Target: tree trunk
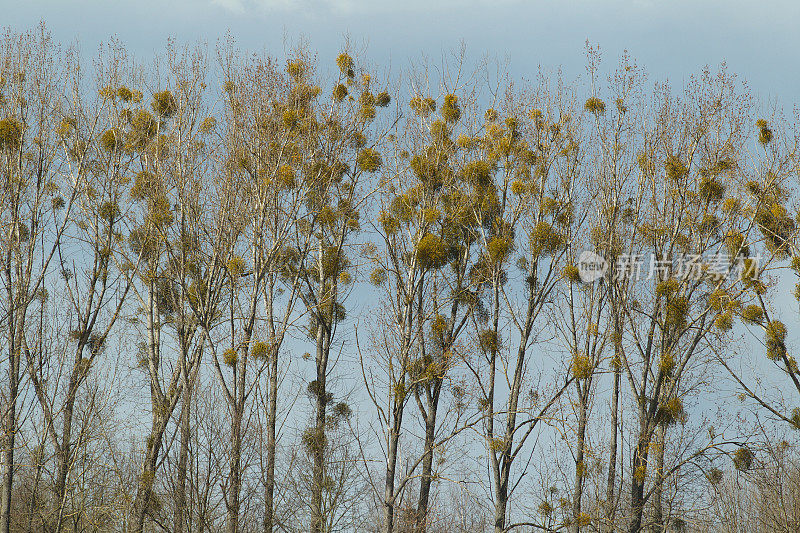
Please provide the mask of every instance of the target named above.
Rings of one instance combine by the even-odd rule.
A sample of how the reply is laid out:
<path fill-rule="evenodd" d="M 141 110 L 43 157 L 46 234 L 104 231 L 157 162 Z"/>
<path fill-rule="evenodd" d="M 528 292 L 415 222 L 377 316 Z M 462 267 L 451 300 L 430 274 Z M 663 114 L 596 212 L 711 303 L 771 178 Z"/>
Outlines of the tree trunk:
<path fill-rule="evenodd" d="M 44 465 L 44 459 L 45 439 L 43 438 L 36 450 L 35 465 L 35 475 L 31 498 L 30 506 L 28 512 L 28 531 L 34 531 L 33 520 L 34 522 L 34 513 L 38 508 L 39 503 L 38 496 L 39 487 L 41 482 Z"/>
<path fill-rule="evenodd" d="M 233 397 L 231 429 L 231 448 L 230 481 L 228 496 L 228 533 L 238 533 L 239 516 L 240 512 L 242 476 L 241 471 L 242 424 L 246 400 L 246 372 L 248 355 L 246 350 L 239 361 L 234 366 L 235 371 L 234 380 L 235 385 Z M 246 341 L 244 345 L 248 345 L 251 338 L 251 331 L 248 326 L 244 332 Z"/>
<path fill-rule="evenodd" d="M 612 360 L 613 376 L 613 386 L 611 402 L 611 434 L 605 503 L 605 513 L 607 532 L 612 533 L 616 530 L 616 468 L 618 451 L 619 419 L 619 406 L 620 384 L 622 368 L 622 331 L 623 325 L 621 321 L 619 307 L 619 291 L 616 285 L 611 285 L 611 295 L 614 335 L 614 356 Z"/>
<path fill-rule="evenodd" d="M 0 533 L 11 533 L 11 504 L 13 480 L 15 470 L 14 455 L 16 424 L 16 399 L 18 392 L 18 385 L 13 369 L 15 365 L 12 356 L 10 363 L 11 370 L 10 375 L 10 385 L 8 390 L 9 396 L 6 407 L 6 412 L 3 418 L 3 467 L 2 494 L 0 498 Z"/>
<path fill-rule="evenodd" d="M 323 533 L 323 493 L 325 472 L 324 457 L 326 444 L 325 439 L 326 406 L 327 400 L 326 378 L 327 362 L 325 335 L 325 326 L 321 323 L 317 328 L 316 342 L 317 346 L 317 363 L 316 384 L 315 419 L 312 438 L 310 443 L 312 459 L 311 518 L 311 533 Z"/>
<path fill-rule="evenodd" d="M 508 484 L 506 479 L 497 488 L 495 492 L 494 519 L 494 533 L 506 533 L 505 523 L 506 519 L 508 498 Z"/>
<path fill-rule="evenodd" d="M 633 463 L 633 471 L 631 477 L 631 517 L 629 525 L 629 533 L 640 533 L 641 529 L 644 509 L 644 491 L 646 479 L 648 456 L 648 448 L 649 440 L 644 421 L 641 426 L 637 441 L 637 445 L 634 450 Z"/>
<path fill-rule="evenodd" d="M 616 477 L 616 469 L 618 441 L 619 399 L 621 370 L 618 364 L 614 369 L 614 379 L 611 403 L 611 418 L 610 422 L 612 430 L 609 454 L 608 472 L 606 490 L 605 514 L 608 532 L 612 533 L 616 530 L 615 521 L 615 512 L 616 508 L 615 499 Z"/>
<path fill-rule="evenodd" d="M 133 505 L 134 521 L 130 529 L 134 533 L 143 533 L 144 523 L 150 504 L 155 477 L 156 467 L 164 433 L 171 411 L 168 399 L 160 391 L 157 372 L 160 362 L 160 334 L 155 299 L 155 287 L 153 281 L 149 282 L 147 317 L 148 351 L 150 373 L 151 417 L 152 415 L 151 432 L 147 440 L 142 472 Z"/>
<path fill-rule="evenodd" d="M 64 527 L 64 520 L 67 492 L 66 487 L 68 474 L 70 469 L 71 453 L 70 445 L 72 414 L 74 407 L 68 399 L 64 414 L 64 427 L 62 437 L 62 442 L 56 453 L 57 467 L 57 475 L 55 485 L 55 494 L 57 505 L 57 514 L 56 533 L 60 533 Z"/>
<path fill-rule="evenodd" d="M 139 481 L 139 487 L 134 502 L 134 523 L 131 531 L 138 533 L 142 533 L 144 529 L 144 524 L 149 508 L 152 495 L 157 461 L 163 437 L 163 433 L 166 426 L 166 421 L 162 421 L 157 415 L 154 415 L 151 431 L 151 435 L 148 439 L 141 479 Z M 158 413 L 157 406 L 154 405 L 154 412 Z"/>
<path fill-rule="evenodd" d="M 177 469 L 177 476 L 175 492 L 175 504 L 174 533 L 184 533 L 186 530 L 186 487 L 188 454 L 191 437 L 190 426 L 190 410 L 192 393 L 188 381 L 187 371 L 184 367 L 183 374 L 184 386 L 180 417 L 180 448 Z"/>
<path fill-rule="evenodd" d="M 17 398 L 19 391 L 19 379 L 21 335 L 19 331 L 24 320 L 20 311 L 11 314 L 9 333 L 8 395 L 6 399 L 5 412 L 3 418 L 2 438 L 3 448 L 3 465 L 2 494 L 0 494 L 0 533 L 11 533 L 11 510 L 13 483 L 15 471 L 14 453 L 15 447 Z"/>
<path fill-rule="evenodd" d="M 242 406 L 237 403 L 234 408 L 231 432 L 231 446 L 230 483 L 228 489 L 228 525 L 227 529 L 228 533 L 238 533 L 238 522 L 240 507 L 241 477 L 241 438 Z"/>
<path fill-rule="evenodd" d="M 416 525 L 415 533 L 425 533 L 427 529 L 430 492 L 433 480 L 432 470 L 435 440 L 436 420 L 441 387 L 441 380 L 437 379 L 433 385 L 433 390 L 429 397 L 427 417 L 425 420 L 425 428 L 424 455 L 420 483 L 420 488 L 417 508 Z"/>
<path fill-rule="evenodd" d="M 579 392 L 579 415 L 577 437 L 577 445 L 575 471 L 575 492 L 573 498 L 572 515 L 573 522 L 571 529 L 574 533 L 579 533 L 581 529 L 581 524 L 582 496 L 585 472 L 584 455 L 587 411 L 586 405 L 588 394 L 588 385 L 585 390 Z M 585 385 L 581 383 L 578 385 L 579 389 Z"/>
<path fill-rule="evenodd" d="M 274 501 L 275 475 L 276 447 L 277 403 L 278 379 L 278 350 L 275 348 L 270 365 L 269 390 L 269 394 L 267 420 L 267 468 L 265 484 L 265 510 L 264 533 L 272 533 L 274 528 L 274 512 L 275 508 Z"/>
<path fill-rule="evenodd" d="M 71 438 L 71 430 L 74 414 L 74 406 L 81 377 L 81 364 L 84 346 L 82 342 L 77 348 L 64 407 L 61 443 L 57 445 L 56 455 L 57 465 L 57 474 L 55 486 L 55 493 L 57 504 L 57 516 L 56 533 L 60 533 L 63 529 L 67 491 L 67 480 L 72 459 Z"/>
<path fill-rule="evenodd" d="M 663 514 L 663 492 L 664 470 L 665 451 L 664 449 L 666 441 L 666 427 L 662 425 L 658 428 L 657 435 L 656 462 L 656 480 L 653 494 L 654 500 L 654 509 L 653 532 L 666 531 L 666 525 Z"/>
<path fill-rule="evenodd" d="M 502 463 L 502 459 L 498 458 L 497 453 L 494 449 L 494 401 L 497 358 L 498 358 L 496 342 L 490 353 L 490 380 L 488 401 L 489 409 L 488 418 L 489 454 L 491 459 L 495 486 L 494 533 L 505 533 L 505 525 L 508 495 L 508 486 L 507 465 Z M 499 311 L 500 307 L 499 288 L 499 282 L 495 279 L 493 286 L 493 297 L 492 330 L 496 339 L 499 334 Z M 505 447 L 510 443 L 505 442 Z"/>
<path fill-rule="evenodd" d="M 387 463 L 385 479 L 384 498 L 384 529 L 385 533 L 392 533 L 394 529 L 394 520 L 395 498 L 394 489 L 397 459 L 399 443 L 400 429 L 403 413 L 402 405 L 403 399 L 399 399 L 395 398 L 392 413 L 392 425 L 389 430 L 387 452 Z"/>

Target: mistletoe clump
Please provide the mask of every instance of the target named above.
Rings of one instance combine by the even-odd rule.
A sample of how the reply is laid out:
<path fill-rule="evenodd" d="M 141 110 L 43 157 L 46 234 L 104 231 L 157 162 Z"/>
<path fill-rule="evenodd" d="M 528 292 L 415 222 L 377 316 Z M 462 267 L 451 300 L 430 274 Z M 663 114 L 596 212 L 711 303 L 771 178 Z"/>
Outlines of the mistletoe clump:
<path fill-rule="evenodd" d="M 232 348 L 228 348 L 230 349 L 225 350 L 223 354 L 223 362 L 227 365 L 231 367 L 235 366 L 238 361 L 238 355 L 237 351 Z"/>
<path fill-rule="evenodd" d="M 739 448 L 738 448 L 734 454 L 733 459 L 734 466 L 737 470 L 742 471 L 746 471 L 750 469 L 754 460 L 754 456 L 751 450 L 748 447 L 744 446 Z"/>
<path fill-rule="evenodd" d="M 372 173 L 378 171 L 382 163 L 382 159 L 380 154 L 376 150 L 369 148 L 360 151 L 357 157 L 357 166 L 363 171 Z"/>
<path fill-rule="evenodd" d="M 594 97 L 590 97 L 585 101 L 584 109 L 596 115 L 602 115 L 605 111 L 605 104 L 600 98 Z"/>
<path fill-rule="evenodd" d="M 158 92 L 153 95 L 152 110 L 158 115 L 163 118 L 170 118 L 176 113 L 178 108 L 177 101 L 169 90 L 163 90 L 165 91 Z"/>
<path fill-rule="evenodd" d="M 593 366 L 590 359 L 587 355 L 577 352 L 573 356 L 571 366 L 572 373 L 575 379 L 587 379 L 590 377 L 593 370 Z"/>
<path fill-rule="evenodd" d="M 265 342 L 261 341 L 257 341 L 252 344 L 251 352 L 252 356 L 257 359 L 266 359 L 269 354 L 269 346 Z"/>
<path fill-rule="evenodd" d="M 759 133 L 758 139 L 761 144 L 766 145 L 771 141 L 773 137 L 773 133 L 768 124 L 766 120 L 760 118 L 756 123 Z"/>
<path fill-rule="evenodd" d="M 688 174 L 689 170 L 679 157 L 671 154 L 666 160 L 664 164 L 667 177 L 671 180 L 677 182 L 684 178 Z"/>
<path fill-rule="evenodd" d="M 564 267 L 562 271 L 562 276 L 567 280 L 572 283 L 577 283 L 581 282 L 580 272 L 578 268 L 574 265 L 571 264 Z"/>
<path fill-rule="evenodd" d="M 438 236 L 434 234 L 428 233 L 421 238 L 416 247 L 416 254 L 419 265 L 425 270 L 438 269 L 447 263 L 449 256 L 449 251 L 445 242 Z"/>
<path fill-rule="evenodd" d="M 761 322 L 763 318 L 764 314 L 762 308 L 757 305 L 747 305 L 741 312 L 741 318 L 746 322 L 756 324 Z"/>
<path fill-rule="evenodd" d="M 718 202 L 724 197 L 725 187 L 719 180 L 709 176 L 705 176 L 701 178 L 699 185 L 699 190 L 700 196 L 704 201 L 711 202 Z"/>
<path fill-rule="evenodd" d="M 542 255 L 550 255 L 562 248 L 565 242 L 565 237 L 551 225 L 544 221 L 540 221 L 533 228 L 530 236 L 531 250 L 534 257 Z"/>
<path fill-rule="evenodd" d="M 0 120 L 0 149 L 8 148 L 13 149 L 17 148 L 21 141 L 23 128 L 21 123 L 14 118 L 8 118 Z"/>
<path fill-rule="evenodd" d="M 675 368 L 676 364 L 674 355 L 672 351 L 666 351 L 661 354 L 659 365 L 659 371 L 663 374 L 668 376 L 671 375 Z"/>
<path fill-rule="evenodd" d="M 685 420 L 686 415 L 683 403 L 678 397 L 674 396 L 659 405 L 658 417 L 661 423 L 665 425 L 671 425 L 676 422 Z"/>
<path fill-rule="evenodd" d="M 496 353 L 500 348 L 500 342 L 497 333 L 487 328 L 479 333 L 479 346 L 485 353 Z"/>
<path fill-rule="evenodd" d="M 446 122 L 450 124 L 457 122 L 462 114 L 458 104 L 458 99 L 456 95 L 452 94 L 445 95 L 444 103 L 441 109 L 441 113 Z"/>
<path fill-rule="evenodd" d="M 493 237 L 487 244 L 487 251 L 491 261 L 496 264 L 502 263 L 509 255 L 513 250 L 513 241 L 511 237 Z"/>
<path fill-rule="evenodd" d="M 413 109 L 418 116 L 426 117 L 436 110 L 436 101 L 429 97 L 425 98 L 418 96 L 414 96 L 409 102 L 410 107 Z"/>
<path fill-rule="evenodd" d="M 786 355 L 786 349 L 785 340 L 787 333 L 785 325 L 779 321 L 773 320 L 768 323 L 765 330 L 767 353 L 767 357 L 772 360 L 778 359 Z"/>
<path fill-rule="evenodd" d="M 354 69 L 354 62 L 351 56 L 344 52 L 339 54 L 336 60 L 337 65 L 339 68 L 341 73 L 347 77 L 351 78 L 355 76 Z"/>
<path fill-rule="evenodd" d="M 100 144 L 103 150 L 110 152 L 115 152 L 121 149 L 122 145 L 122 134 L 117 128 L 112 128 L 105 131 L 100 137 Z"/>

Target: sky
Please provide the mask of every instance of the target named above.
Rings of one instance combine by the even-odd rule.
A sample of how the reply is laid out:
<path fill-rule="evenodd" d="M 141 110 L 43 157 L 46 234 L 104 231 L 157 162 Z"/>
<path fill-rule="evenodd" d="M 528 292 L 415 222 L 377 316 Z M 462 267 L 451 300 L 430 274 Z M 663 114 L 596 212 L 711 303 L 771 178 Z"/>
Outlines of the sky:
<path fill-rule="evenodd" d="M 59 41 L 78 41 L 83 51 L 90 53 L 111 36 L 119 38 L 142 61 L 161 51 L 170 36 L 185 44 L 201 40 L 212 46 L 229 31 L 242 49 L 280 55 L 301 37 L 320 54 L 320 59 L 334 58 L 347 35 L 356 44 L 365 45 L 368 60 L 394 71 L 425 54 L 435 59 L 465 43 L 468 55 L 477 59 L 484 55 L 508 61 L 514 78 L 533 77 L 540 65 L 548 70 L 562 68 L 568 80 L 584 74 L 586 40 L 601 48 L 605 62 L 615 63 L 625 49 L 649 72 L 652 80 L 668 80 L 676 87 L 705 65 L 717 66 L 722 62 L 749 82 L 761 102 L 778 104 L 789 110 L 799 101 L 800 73 L 800 3 L 795 0 L 742 1 L 738 0 L 560 0 L 171 0 L 124 2 L 109 0 L 0 0 L 0 25 L 19 30 L 30 28 L 43 21 Z"/>

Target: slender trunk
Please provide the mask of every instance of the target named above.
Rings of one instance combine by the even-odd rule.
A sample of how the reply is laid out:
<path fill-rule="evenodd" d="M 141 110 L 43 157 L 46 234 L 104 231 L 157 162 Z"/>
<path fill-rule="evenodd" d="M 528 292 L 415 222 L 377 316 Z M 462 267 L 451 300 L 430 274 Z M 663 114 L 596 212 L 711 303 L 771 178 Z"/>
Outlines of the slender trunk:
<path fill-rule="evenodd" d="M 582 497 L 585 471 L 584 456 L 587 410 L 586 404 L 588 395 L 588 385 L 579 395 L 579 415 L 577 437 L 577 445 L 575 471 L 575 489 L 572 508 L 572 531 L 575 533 L 580 533 L 581 526 Z M 579 388 L 584 386 L 584 384 L 579 384 Z"/>
<path fill-rule="evenodd" d="M 274 512 L 275 508 L 274 501 L 275 477 L 276 442 L 277 407 L 278 371 L 278 352 L 277 348 L 272 355 L 270 366 L 269 391 L 267 422 L 267 468 L 265 484 L 265 510 L 264 533 L 272 533 L 274 526 Z"/>
<path fill-rule="evenodd" d="M 57 464 L 57 474 L 55 486 L 55 494 L 57 505 L 57 512 L 56 533 L 63 531 L 67 492 L 66 487 L 67 479 L 69 471 L 71 458 L 70 439 L 72 415 L 73 405 L 65 405 L 63 438 L 60 447 L 56 454 Z"/>
<path fill-rule="evenodd" d="M 392 533 L 394 529 L 394 514 L 396 502 L 395 483 L 399 444 L 405 405 L 405 392 L 399 395 L 395 388 L 395 392 L 392 396 L 392 406 L 387 446 L 387 465 L 385 478 L 384 499 L 384 533 Z M 410 363 L 410 355 L 414 325 L 413 304 L 416 297 L 414 293 L 416 285 L 413 267 L 406 283 L 406 301 L 398 318 L 402 327 L 399 354 L 399 360 L 402 373 L 398 385 L 402 385 L 402 390 L 405 391 L 405 373 Z M 414 525 L 419 520 L 419 516 L 412 518 Z"/>
<path fill-rule="evenodd" d="M 611 402 L 611 438 L 609 456 L 608 472 L 606 490 L 605 514 L 608 532 L 613 533 L 616 528 L 615 523 L 616 505 L 615 500 L 617 452 L 618 444 L 618 435 L 619 401 L 621 369 L 617 364 L 614 368 L 613 388 Z"/>
<path fill-rule="evenodd" d="M 184 387 L 180 417 L 180 448 L 177 469 L 177 476 L 175 492 L 175 506 L 174 529 L 174 533 L 184 533 L 186 530 L 186 507 L 187 505 L 186 494 L 187 467 L 189 446 L 191 438 L 190 425 L 190 411 L 192 391 L 188 381 L 187 371 L 184 367 L 183 374 Z"/>
<path fill-rule="evenodd" d="M 495 472 L 495 524 L 494 529 L 495 533 L 506 533 L 506 525 L 507 509 L 509 498 L 510 477 L 513 460 L 512 454 L 513 436 L 513 432 L 508 429 L 515 426 L 510 415 L 509 420 L 502 438 L 499 451 L 492 451 L 491 455 Z M 509 399 L 509 407 L 517 405 L 512 394 Z M 494 440 L 490 444 L 490 448 L 496 444 Z"/>
<path fill-rule="evenodd" d="M 496 487 L 495 494 L 494 517 L 494 533 L 506 533 L 505 523 L 506 519 L 508 498 L 508 484 L 506 480 Z"/>
<path fill-rule="evenodd" d="M 441 380 L 437 379 L 433 385 L 433 390 L 429 397 L 428 411 L 428 415 L 425 421 L 425 430 L 424 453 L 420 483 L 420 488 L 417 508 L 416 525 L 415 533 L 425 533 L 427 529 L 430 492 L 433 480 L 432 470 L 435 441 L 436 420 L 441 387 Z"/>
<path fill-rule="evenodd" d="M 233 397 L 234 404 L 232 411 L 230 479 L 228 498 L 228 533 L 238 533 L 239 516 L 240 512 L 242 479 L 241 466 L 242 440 L 242 424 L 246 400 L 246 375 L 248 354 L 246 349 L 234 368 L 238 372 L 234 376 L 235 387 Z M 245 345 L 249 344 L 251 337 L 252 331 L 248 325 L 244 330 L 245 340 Z M 251 311 L 250 317 L 255 316 Z"/>
<path fill-rule="evenodd" d="M 666 524 L 664 523 L 663 508 L 663 492 L 664 470 L 665 450 L 664 450 L 666 439 L 666 427 L 662 425 L 658 428 L 657 437 L 656 460 L 656 480 L 653 494 L 654 500 L 654 517 L 653 532 L 666 531 Z"/>
<path fill-rule="evenodd" d="M 644 509 L 644 491 L 647 473 L 649 440 L 649 433 L 646 422 L 642 420 L 633 457 L 633 471 L 631 477 L 631 517 L 629 525 L 629 533 L 640 533 L 641 529 Z"/>
<path fill-rule="evenodd" d="M 76 400 L 78 387 L 82 372 L 81 365 L 84 346 L 82 342 L 77 349 L 64 406 L 61 442 L 56 449 L 57 469 L 57 475 L 55 485 L 55 493 L 57 504 L 57 516 L 56 533 L 60 533 L 64 527 L 64 521 L 67 492 L 66 487 L 72 458 L 71 441 L 71 430 L 74 414 L 74 405 Z"/>
<path fill-rule="evenodd" d="M 395 403 L 392 410 L 392 425 L 389 430 L 387 452 L 387 463 L 385 479 L 384 498 L 384 529 L 385 533 L 392 533 L 394 529 L 394 520 L 395 498 L 394 489 L 398 451 L 399 445 L 400 429 L 403 413 L 402 405 L 403 399 L 394 398 Z"/>
<path fill-rule="evenodd" d="M 498 357 L 497 348 L 497 342 L 493 342 L 490 351 L 490 386 L 488 402 L 489 412 L 488 420 L 489 454 L 491 459 L 495 488 L 494 533 L 505 533 L 505 525 L 508 495 L 508 464 L 503 461 L 503 456 L 498 457 L 498 453 L 494 448 L 494 419 L 495 415 L 494 406 L 496 367 Z M 492 331 L 496 340 L 499 334 L 499 311 L 500 307 L 499 288 L 499 283 L 496 278 L 493 284 L 493 296 Z M 509 446 L 509 442 L 503 442 L 504 449 Z"/>
<path fill-rule="evenodd" d="M 13 479 L 15 470 L 14 457 L 15 436 L 16 428 L 16 398 L 18 391 L 18 385 L 12 377 L 9 389 L 9 399 L 5 415 L 3 421 L 3 433 L 4 437 L 3 456 L 3 468 L 2 493 L 0 505 L 0 533 L 10 533 L 11 529 L 11 503 Z M 13 368 L 14 364 L 12 361 L 11 365 Z"/>
<path fill-rule="evenodd" d="M 613 284 L 610 291 L 611 297 L 611 310 L 613 318 L 614 338 L 614 356 L 612 360 L 613 376 L 613 386 L 611 402 L 611 436 L 605 500 L 605 510 L 606 526 L 608 533 L 616 532 L 616 468 L 618 451 L 619 419 L 619 406 L 620 384 L 622 368 L 622 330 L 623 326 L 620 315 L 619 304 L 619 288 Z"/>
<path fill-rule="evenodd" d="M 144 529 L 144 523 L 149 510 L 155 477 L 155 472 L 164 432 L 167 423 L 159 418 L 157 405 L 153 405 L 154 413 L 151 431 L 151 435 L 148 439 L 141 477 L 139 481 L 140 485 L 138 489 L 134 502 L 134 523 L 132 529 L 133 533 L 142 533 Z"/>
<path fill-rule="evenodd" d="M 234 408 L 231 430 L 231 447 L 230 480 L 228 490 L 228 533 L 237 533 L 240 507 L 241 477 L 241 434 L 242 412 L 242 405 L 237 402 Z"/>
<path fill-rule="evenodd" d="M 513 378 L 507 400 L 506 426 L 500 444 L 500 454 L 492 449 L 490 453 L 493 463 L 495 482 L 495 533 L 505 533 L 506 527 L 506 517 L 509 494 L 510 475 L 514 456 L 512 452 L 517 426 L 516 422 L 525 362 L 526 349 L 533 325 L 535 313 L 535 302 L 534 297 L 531 293 L 528 300 L 525 321 L 522 328 L 516 355 Z M 490 414 L 488 422 L 489 426 L 490 447 L 494 447 L 494 396 L 496 365 L 498 357 L 496 345 L 492 350 L 490 365 L 490 395 L 489 402 Z M 499 339 L 500 289 L 499 280 L 495 280 L 494 286 L 493 319 L 493 330 L 495 339 Z M 534 266 L 531 266 L 530 277 L 535 275 Z"/>
<path fill-rule="evenodd" d="M 170 406 L 168 400 L 160 391 L 158 379 L 158 370 L 160 363 L 160 346 L 159 327 L 155 299 L 155 289 L 154 282 L 150 281 L 148 289 L 148 306 L 146 314 L 147 320 L 148 351 L 150 379 L 151 413 L 152 418 L 150 435 L 147 440 L 142 472 L 133 505 L 134 521 L 130 528 L 133 533 L 142 533 L 144 529 L 144 524 L 150 505 L 155 477 L 156 467 L 164 433 L 170 414 Z"/>
<path fill-rule="evenodd" d="M 9 331 L 9 364 L 7 397 L 3 419 L 2 437 L 3 447 L 3 468 L 2 491 L 0 495 L 0 533 L 11 533 L 11 513 L 12 493 L 15 470 L 14 454 L 15 448 L 17 398 L 19 391 L 20 343 L 20 335 L 18 331 L 22 324 L 21 312 L 13 313 Z"/>
<path fill-rule="evenodd" d="M 639 533 L 641 528 L 643 513 L 644 475 L 642 472 L 646 472 L 646 452 L 642 452 L 638 447 L 634 452 L 634 473 L 632 477 L 631 488 L 631 503 L 632 515 L 629 527 L 629 533 Z"/>
<path fill-rule="evenodd" d="M 39 503 L 38 498 L 38 492 L 42 477 L 42 473 L 44 465 L 44 454 L 45 440 L 43 438 L 36 450 L 35 465 L 35 477 L 31 495 L 31 501 L 28 513 L 28 531 L 34 531 L 33 523 L 34 517 L 34 513 L 38 508 Z"/>
<path fill-rule="evenodd" d="M 325 336 L 325 325 L 319 324 L 317 328 L 316 342 L 317 358 L 315 416 L 312 438 L 310 444 L 312 455 L 311 520 L 311 533 L 323 533 L 323 525 L 324 515 L 323 511 L 324 463 L 324 457 L 326 444 L 325 432 L 327 395 L 326 380 L 327 360 Z"/>

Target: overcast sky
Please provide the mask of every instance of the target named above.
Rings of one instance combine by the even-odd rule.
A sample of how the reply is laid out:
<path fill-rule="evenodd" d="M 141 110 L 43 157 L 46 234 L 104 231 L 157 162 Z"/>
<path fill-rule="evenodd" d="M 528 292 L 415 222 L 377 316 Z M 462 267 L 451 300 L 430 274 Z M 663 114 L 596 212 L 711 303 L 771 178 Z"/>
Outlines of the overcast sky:
<path fill-rule="evenodd" d="M 0 0 L 0 23 L 18 30 L 31 27 L 43 20 L 60 41 L 78 39 L 85 53 L 93 51 L 99 42 L 116 35 L 143 61 L 162 48 L 169 36 L 186 43 L 201 39 L 212 45 L 229 29 L 243 48 L 281 55 L 286 41 L 304 37 L 324 60 L 335 55 L 346 33 L 356 42 L 366 43 L 370 61 L 394 69 L 423 52 L 434 58 L 465 41 L 469 55 L 476 58 L 486 54 L 510 61 L 512 72 L 516 78 L 532 75 L 540 64 L 549 70 L 561 67 L 569 79 L 584 74 L 584 44 L 587 40 L 601 47 L 605 61 L 614 63 L 626 48 L 655 80 L 669 79 L 676 87 L 705 64 L 715 66 L 725 61 L 733 71 L 747 79 L 763 103 L 771 99 L 789 108 L 798 102 L 800 83 L 800 3 L 796 0 L 767 0 L 746 2 L 737 0 L 588 0 L 566 1 L 544 0 L 399 0 L 139 0 L 131 3 L 106 0 L 78 1 Z"/>

